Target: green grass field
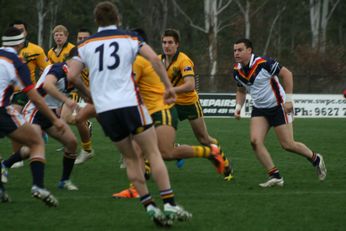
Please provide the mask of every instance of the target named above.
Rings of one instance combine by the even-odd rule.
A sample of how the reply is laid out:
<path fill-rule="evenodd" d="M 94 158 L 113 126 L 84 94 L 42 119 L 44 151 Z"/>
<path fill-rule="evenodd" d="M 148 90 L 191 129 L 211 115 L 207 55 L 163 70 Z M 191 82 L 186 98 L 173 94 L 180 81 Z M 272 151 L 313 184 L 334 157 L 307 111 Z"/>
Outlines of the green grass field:
<path fill-rule="evenodd" d="M 236 231 L 243 230 L 300 230 L 304 231 L 313 230 L 346 230 L 346 172 L 345 168 L 346 158 L 346 119 L 296 119 L 294 127 L 296 140 L 302 141 L 314 150 L 323 154 L 329 173 L 324 183 L 319 182 L 313 168 L 307 160 L 299 156 L 283 151 L 271 130 L 267 142 L 268 149 L 285 180 L 285 186 L 281 188 L 260 189 L 257 185 L 266 179 L 266 173 L 255 158 L 249 143 L 249 120 L 245 119 L 238 121 L 231 119 L 206 119 L 210 134 L 219 139 L 224 150 L 233 159 L 236 178 L 231 182 L 224 182 L 222 177 L 216 173 L 209 161 L 202 159 L 194 159 L 186 160 L 183 169 L 177 169 L 174 162 L 167 162 L 173 188 L 176 194 L 176 201 L 193 213 L 192 221 L 185 223 L 178 223 L 170 230 L 232 230 Z M 0 204 L 0 230 L 8 231 L 21 230 L 39 231 L 44 230 L 148 230 L 159 229 L 149 220 L 137 199 L 125 200 L 112 199 L 111 194 L 128 186 L 125 170 L 119 168 L 119 154 L 108 139 L 104 137 L 99 125 L 94 122 L 94 134 L 93 139 L 96 157 L 82 165 L 75 167 L 72 179 L 79 187 L 80 191 L 72 192 L 60 190 L 56 188 L 61 172 L 61 154 L 55 151 L 60 145 L 51 139 L 47 146 L 46 185 L 60 201 L 59 208 L 49 208 L 39 201 L 32 198 L 30 193 L 31 183 L 30 169 L 27 162 L 24 168 L 10 169 L 10 177 L 7 189 L 13 201 L 7 204 Z M 178 143 L 197 144 L 188 123 L 181 122 L 178 133 Z M 6 139 L 1 139 L 1 152 L 6 158 L 10 150 L 10 142 Z M 158 195 L 158 191 L 151 179 L 149 186 L 157 204 L 162 205 Z"/>

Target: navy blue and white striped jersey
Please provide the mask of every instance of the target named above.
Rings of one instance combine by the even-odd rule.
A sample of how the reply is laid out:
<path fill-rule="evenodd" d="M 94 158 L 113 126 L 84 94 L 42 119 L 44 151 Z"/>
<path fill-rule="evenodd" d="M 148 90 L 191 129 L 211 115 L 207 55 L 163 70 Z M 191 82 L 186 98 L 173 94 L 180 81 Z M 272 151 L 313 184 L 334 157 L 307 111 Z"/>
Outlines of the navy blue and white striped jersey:
<path fill-rule="evenodd" d="M 23 63 L 19 58 L 17 53 L 15 49 L 10 47 L 2 47 L 0 50 L 0 107 L 5 107 L 9 105 L 13 93 L 15 88 L 18 88 L 24 92 L 28 92 L 30 90 L 34 88 L 34 84 L 32 82 L 30 78 L 30 72 L 26 64 Z"/>
<path fill-rule="evenodd" d="M 276 61 L 270 58 L 264 57 L 259 57 L 252 54 L 250 61 L 248 66 L 243 66 L 239 63 L 234 64 L 233 75 L 234 79 L 236 80 L 239 87 L 245 87 L 247 91 L 251 96 L 254 106 L 258 108 L 269 108 L 277 106 L 283 103 L 285 98 L 285 93 L 283 88 L 279 82 L 278 75 L 281 69 L 280 64 Z"/>

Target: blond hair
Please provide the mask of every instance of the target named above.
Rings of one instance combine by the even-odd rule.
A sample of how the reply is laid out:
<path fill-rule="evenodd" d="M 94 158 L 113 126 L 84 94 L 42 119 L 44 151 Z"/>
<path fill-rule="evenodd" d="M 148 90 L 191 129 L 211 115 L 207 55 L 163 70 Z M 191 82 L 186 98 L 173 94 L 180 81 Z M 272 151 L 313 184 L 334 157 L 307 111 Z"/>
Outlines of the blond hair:
<path fill-rule="evenodd" d="M 56 25 L 52 31 L 53 36 L 56 32 L 62 32 L 67 36 L 69 35 L 69 31 L 68 30 L 65 26 L 61 25 L 57 25 L 57 27 Z"/>

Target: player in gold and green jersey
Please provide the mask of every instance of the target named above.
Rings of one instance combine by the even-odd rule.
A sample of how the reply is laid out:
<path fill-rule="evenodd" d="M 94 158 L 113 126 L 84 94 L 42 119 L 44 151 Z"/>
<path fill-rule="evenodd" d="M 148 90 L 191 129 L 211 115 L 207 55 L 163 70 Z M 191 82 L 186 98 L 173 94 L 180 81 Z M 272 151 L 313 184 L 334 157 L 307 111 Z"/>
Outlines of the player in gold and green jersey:
<path fill-rule="evenodd" d="M 195 80 L 194 65 L 190 58 L 185 54 L 178 50 L 180 43 L 180 36 L 178 31 L 174 29 L 166 29 L 161 37 L 163 53 L 160 57 L 167 70 L 168 75 L 177 93 L 176 108 L 178 112 L 179 120 L 183 120 L 188 119 L 195 136 L 201 144 L 206 145 L 216 144 L 219 145 L 217 140 L 209 135 L 207 129 L 204 119 L 201 105 L 200 104 L 198 95 L 195 89 Z M 230 162 L 222 152 L 225 163 L 225 169 L 224 176 L 226 181 L 230 181 L 232 178 L 232 168 Z"/>
<path fill-rule="evenodd" d="M 176 132 L 178 122 L 177 113 L 174 106 L 165 104 L 163 100 L 163 96 L 165 91 L 165 88 L 159 77 L 154 70 L 150 62 L 138 54 L 133 64 L 134 79 L 139 89 L 140 95 L 152 118 L 157 135 L 159 148 L 161 154 L 164 160 L 173 160 L 189 158 L 206 158 L 210 160 L 217 169 L 218 173 L 222 174 L 224 171 L 224 162 L 219 149 L 216 145 L 209 146 L 195 146 L 183 145 L 175 146 Z M 113 198 L 132 198 L 138 195 L 133 186 L 128 189 L 122 191 L 118 193 L 113 194 Z M 145 40 L 145 35 L 143 31 L 137 28 L 136 32 Z"/>
<path fill-rule="evenodd" d="M 54 40 L 56 45 L 48 51 L 48 57 L 49 61 L 53 64 L 56 63 L 60 63 L 65 61 L 69 54 L 71 49 L 75 46 L 67 41 L 68 39 L 69 33 L 66 27 L 62 25 L 57 25 L 53 30 L 52 32 Z"/>
<path fill-rule="evenodd" d="M 32 82 L 35 83 L 37 78 L 36 75 L 39 74 L 50 64 L 44 51 L 41 47 L 37 45 L 26 40 L 24 44 L 24 48 L 20 51 L 19 56 L 25 64 L 26 63 L 29 69 Z M 19 92 L 14 95 L 12 99 L 12 103 L 16 109 L 16 110 L 21 111 L 23 107 L 28 101 L 26 94 Z M 26 38 L 28 34 L 27 29 L 27 24 L 20 20 L 14 20 L 10 25 L 22 31 Z"/>

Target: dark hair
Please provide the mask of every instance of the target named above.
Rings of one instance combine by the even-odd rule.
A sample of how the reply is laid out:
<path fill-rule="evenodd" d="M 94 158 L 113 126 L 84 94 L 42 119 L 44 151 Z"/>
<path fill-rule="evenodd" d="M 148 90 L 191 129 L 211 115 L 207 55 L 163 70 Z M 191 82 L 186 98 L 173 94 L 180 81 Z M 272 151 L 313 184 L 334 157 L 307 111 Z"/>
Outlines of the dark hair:
<path fill-rule="evenodd" d="M 173 37 L 176 43 L 180 43 L 180 34 L 178 30 L 170 28 L 169 28 L 167 29 L 163 32 L 163 33 L 161 37 L 161 41 L 163 38 L 164 37 L 170 36 Z"/>
<path fill-rule="evenodd" d="M 14 25 L 16 25 L 20 24 L 24 25 L 25 30 L 27 31 L 27 26 L 28 28 L 27 23 L 23 22 L 25 21 L 19 20 L 15 20 L 8 25 L 10 27 L 14 27 Z"/>
<path fill-rule="evenodd" d="M 147 36 L 144 30 L 140 28 L 136 28 L 131 31 L 133 31 L 137 33 L 144 41 L 145 42 L 147 43 L 148 39 L 147 41 Z"/>
<path fill-rule="evenodd" d="M 119 23 L 119 15 L 118 8 L 112 3 L 108 1 L 104 1 L 106 2 L 101 2 L 97 4 L 94 10 L 94 15 L 97 25 L 100 26 L 118 25 Z"/>
<path fill-rule="evenodd" d="M 253 49 L 254 51 L 252 43 L 249 39 L 243 38 L 239 38 L 241 39 L 236 40 L 234 44 L 244 43 L 245 47 L 247 48 L 251 48 L 253 52 Z"/>
<path fill-rule="evenodd" d="M 85 33 L 83 32 L 88 33 L 91 35 L 92 34 L 90 30 L 86 28 L 80 28 L 78 31 L 78 33 L 81 32 Z"/>
<path fill-rule="evenodd" d="M 22 32 L 22 31 L 12 26 L 9 27 L 4 31 L 3 36 L 11 37 L 13 36 L 17 36 L 23 33 Z"/>

